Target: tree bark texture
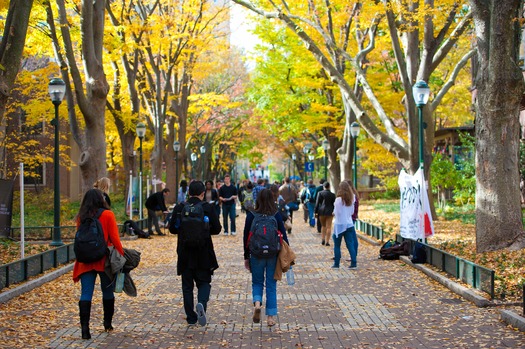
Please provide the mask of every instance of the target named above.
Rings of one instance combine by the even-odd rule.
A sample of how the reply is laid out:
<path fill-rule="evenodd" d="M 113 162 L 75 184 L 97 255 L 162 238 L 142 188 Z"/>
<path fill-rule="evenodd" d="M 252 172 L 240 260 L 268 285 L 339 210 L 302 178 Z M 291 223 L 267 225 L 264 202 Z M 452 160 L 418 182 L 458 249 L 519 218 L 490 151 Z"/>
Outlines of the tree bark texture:
<path fill-rule="evenodd" d="M 476 146 L 476 237 L 477 251 L 481 252 L 506 248 L 523 248 L 525 243 L 520 200 L 518 159 L 520 130 L 519 119 L 520 101 L 525 90 L 522 72 L 517 65 L 520 33 L 519 19 L 523 6 L 522 0 L 509 0 L 504 2 L 496 0 L 488 1 L 471 0 L 473 11 L 478 49 L 479 67 L 476 83 L 477 91 Z"/>

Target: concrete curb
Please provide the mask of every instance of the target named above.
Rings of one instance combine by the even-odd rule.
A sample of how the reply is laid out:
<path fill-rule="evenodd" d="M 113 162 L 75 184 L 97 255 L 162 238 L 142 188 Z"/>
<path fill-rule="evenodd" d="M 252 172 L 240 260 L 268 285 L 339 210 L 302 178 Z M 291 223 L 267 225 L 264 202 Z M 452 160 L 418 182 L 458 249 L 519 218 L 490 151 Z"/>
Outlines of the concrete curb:
<path fill-rule="evenodd" d="M 513 327 L 518 328 L 520 331 L 525 332 L 525 318 L 511 311 L 507 310 L 500 310 L 501 320 L 510 325 Z"/>
<path fill-rule="evenodd" d="M 377 246 L 381 246 L 383 243 L 380 241 L 376 240 L 373 238 L 369 237 L 369 236 L 357 233 L 357 236 L 358 238 L 363 240 L 370 244 Z"/>
<path fill-rule="evenodd" d="M 67 265 L 56 270 L 43 275 L 33 280 L 27 281 L 17 287 L 4 292 L 0 293 L 0 303 L 4 303 L 14 298 L 32 290 L 42 285 L 47 282 L 51 281 L 73 270 L 74 262 Z"/>
<path fill-rule="evenodd" d="M 492 302 L 477 294 L 472 290 L 465 287 L 455 282 L 427 267 L 423 264 L 413 264 L 410 260 L 408 256 L 401 256 L 400 259 L 405 263 L 421 271 L 428 276 L 441 284 L 449 289 L 453 292 L 457 294 L 470 301 L 479 307 L 485 307 L 489 306 L 493 304 Z"/>

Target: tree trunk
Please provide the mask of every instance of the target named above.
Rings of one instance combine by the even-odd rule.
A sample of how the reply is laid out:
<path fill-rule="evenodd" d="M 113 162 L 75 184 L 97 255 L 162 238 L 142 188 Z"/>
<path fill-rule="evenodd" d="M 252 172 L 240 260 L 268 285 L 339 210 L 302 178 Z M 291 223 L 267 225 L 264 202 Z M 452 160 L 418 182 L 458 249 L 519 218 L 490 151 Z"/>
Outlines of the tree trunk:
<path fill-rule="evenodd" d="M 520 202 L 518 161 L 519 157 L 519 111 L 520 101 L 525 90 L 522 74 L 516 62 L 520 43 L 519 13 L 523 8 L 522 0 L 511 0 L 504 2 L 494 0 L 490 1 L 472 0 L 473 10 L 478 48 L 479 68 L 476 84 L 477 90 L 476 149 L 476 240 L 478 252 L 497 250 L 509 247 L 516 248 L 525 248 L 525 236 L 523 228 Z"/>

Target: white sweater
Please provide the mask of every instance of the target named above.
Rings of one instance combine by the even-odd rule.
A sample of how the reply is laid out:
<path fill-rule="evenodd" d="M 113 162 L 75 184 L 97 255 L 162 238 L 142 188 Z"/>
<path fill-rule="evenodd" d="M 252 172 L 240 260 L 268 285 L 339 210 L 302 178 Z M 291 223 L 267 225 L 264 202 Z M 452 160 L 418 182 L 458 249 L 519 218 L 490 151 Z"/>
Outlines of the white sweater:
<path fill-rule="evenodd" d="M 352 216 L 354 212 L 354 204 L 349 206 L 345 206 L 342 201 L 341 197 L 337 197 L 334 204 L 334 213 L 335 217 L 333 227 L 334 225 L 334 235 L 338 236 L 349 228 L 353 227 L 354 223 L 352 219 Z M 355 203 L 355 196 L 354 201 Z"/>

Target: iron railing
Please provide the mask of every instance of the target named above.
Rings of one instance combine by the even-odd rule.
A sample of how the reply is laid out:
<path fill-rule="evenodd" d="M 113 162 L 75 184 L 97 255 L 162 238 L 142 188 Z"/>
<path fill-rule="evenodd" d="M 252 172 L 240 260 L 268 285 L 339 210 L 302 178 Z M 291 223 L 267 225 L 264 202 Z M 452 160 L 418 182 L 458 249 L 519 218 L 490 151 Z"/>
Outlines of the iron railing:
<path fill-rule="evenodd" d="M 495 290 L 494 282 L 495 280 L 495 274 L 494 270 L 489 269 L 441 250 L 428 244 L 422 243 L 426 248 L 426 263 L 431 265 L 471 286 L 476 289 L 480 290 L 489 294 L 492 300 L 494 298 Z M 400 242 L 405 241 L 409 241 L 409 251 L 413 251 L 414 240 L 404 238 L 397 234 L 396 235 L 396 241 Z"/>
<path fill-rule="evenodd" d="M 384 238 L 384 232 L 383 228 L 381 228 L 367 222 L 362 221 L 358 219 L 357 219 L 355 223 L 356 229 L 364 233 L 369 236 L 374 237 L 374 238 L 383 242 Z"/>
<path fill-rule="evenodd" d="M 0 290 L 11 285 L 25 281 L 29 278 L 43 273 L 48 270 L 70 262 L 75 259 L 73 243 L 69 243 L 62 246 L 6 264 L 0 266 Z M 53 227 L 25 227 L 25 236 L 32 239 L 39 238 L 42 233 L 38 234 L 34 237 L 34 231 L 39 229 L 42 230 L 49 230 L 50 235 L 46 237 L 50 240 Z M 21 235 L 14 233 L 21 228 L 12 228 L 11 237 L 15 239 Z M 147 223 L 146 219 L 136 222 L 143 230 Z M 69 228 L 73 229 L 72 238 L 77 227 L 61 227 L 62 232 Z M 119 230 L 122 231 L 122 225 L 119 225 Z"/>

